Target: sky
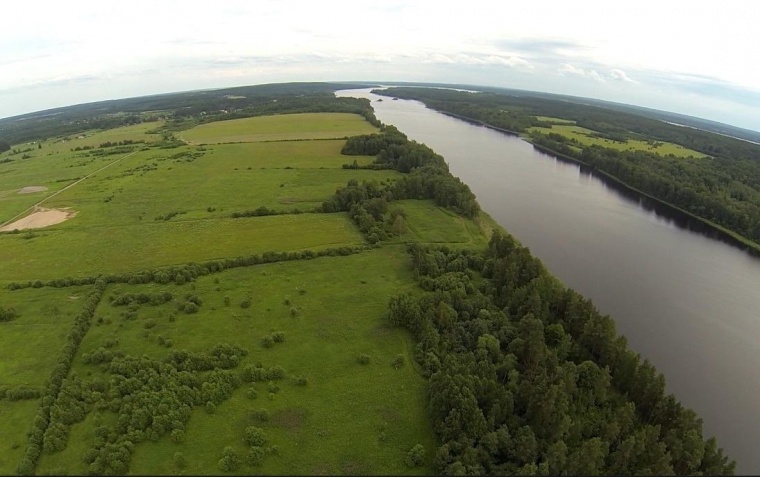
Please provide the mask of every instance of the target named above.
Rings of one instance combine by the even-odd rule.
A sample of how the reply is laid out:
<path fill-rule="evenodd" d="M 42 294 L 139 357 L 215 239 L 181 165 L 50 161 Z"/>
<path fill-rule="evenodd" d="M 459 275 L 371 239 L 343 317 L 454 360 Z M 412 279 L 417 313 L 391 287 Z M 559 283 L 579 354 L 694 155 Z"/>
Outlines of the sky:
<path fill-rule="evenodd" d="M 760 131 L 760 63 L 756 59 L 760 36 L 760 2 L 730 0 L 697 2 L 672 0 L 490 1 L 378 1 L 208 0 L 56 1 L 28 0 L 4 3 L 0 37 L 0 118 L 79 103 L 180 91 L 294 81 L 416 81 L 497 86 L 597 98 L 687 114 Z"/>

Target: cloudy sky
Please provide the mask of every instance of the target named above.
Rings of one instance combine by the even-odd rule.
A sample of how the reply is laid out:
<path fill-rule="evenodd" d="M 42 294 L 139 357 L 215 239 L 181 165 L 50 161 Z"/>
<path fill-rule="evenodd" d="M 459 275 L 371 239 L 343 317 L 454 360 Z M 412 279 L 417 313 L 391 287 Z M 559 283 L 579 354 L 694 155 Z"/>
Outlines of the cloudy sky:
<path fill-rule="evenodd" d="M 339 81 L 343 80 L 424 81 L 500 86 L 593 97 L 689 114 L 760 131 L 760 64 L 758 60 L 760 2 L 727 0 L 706 2 L 668 0 L 580 1 L 390 1 L 193 0 L 67 1 L 24 0 L 4 3 L 0 39 L 0 118 L 64 105 L 158 93 L 287 81 Z"/>

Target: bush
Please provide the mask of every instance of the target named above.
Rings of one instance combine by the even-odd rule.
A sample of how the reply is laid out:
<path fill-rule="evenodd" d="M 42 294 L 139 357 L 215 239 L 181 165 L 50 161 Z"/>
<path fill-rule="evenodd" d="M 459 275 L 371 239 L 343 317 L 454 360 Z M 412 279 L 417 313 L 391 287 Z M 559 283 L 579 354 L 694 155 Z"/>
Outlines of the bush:
<path fill-rule="evenodd" d="M 234 448 L 228 446 L 224 449 L 222 458 L 218 462 L 219 469 L 225 472 L 233 472 L 238 469 L 240 464 L 240 460 Z"/>
<path fill-rule="evenodd" d="M 246 461 L 249 466 L 259 466 L 262 464 L 266 454 L 264 448 L 257 446 L 252 446 L 248 453 Z"/>
<path fill-rule="evenodd" d="M 271 334 L 272 338 L 274 342 L 281 343 L 285 341 L 285 333 L 281 331 L 278 331 Z"/>
<path fill-rule="evenodd" d="M 392 362 L 392 366 L 396 369 L 397 369 L 401 368 L 404 364 L 405 363 L 405 359 L 403 354 L 398 354 L 394 359 Z"/>
<path fill-rule="evenodd" d="M 174 456 L 173 457 L 173 464 L 175 468 L 175 469 L 180 470 L 184 469 L 187 465 L 187 461 L 183 454 L 180 452 L 175 452 Z"/>
<path fill-rule="evenodd" d="M 251 305 L 251 300 L 248 298 L 243 298 L 245 299 L 241 300 L 240 305 L 241 308 L 246 309 L 250 307 Z"/>
<path fill-rule="evenodd" d="M 271 335 L 270 335 L 263 337 L 261 341 L 263 346 L 266 348 L 271 348 L 274 344 L 274 340 Z"/>
<path fill-rule="evenodd" d="M 409 450 L 406 456 L 406 465 L 410 467 L 419 467 L 424 464 L 425 456 L 425 449 L 421 444 L 417 444 Z"/>
<path fill-rule="evenodd" d="M 197 304 L 189 301 L 184 304 L 183 311 L 187 314 L 193 314 L 198 312 L 199 308 Z"/>
<path fill-rule="evenodd" d="M 269 411 L 267 409 L 261 408 L 250 413 L 250 419 L 260 422 L 265 422 L 269 421 L 270 415 Z"/>
<path fill-rule="evenodd" d="M 18 313 L 12 308 L 6 308 L 0 307 L 0 322 L 7 322 L 13 320 L 18 317 Z"/>
<path fill-rule="evenodd" d="M 253 446 L 263 446 L 267 443 L 268 439 L 264 430 L 258 427 L 252 426 L 247 426 L 244 432 L 243 442 L 248 445 Z"/>
<path fill-rule="evenodd" d="M 359 364 L 366 365 L 370 363 L 370 356 L 366 354 L 362 353 L 357 357 L 357 361 Z"/>

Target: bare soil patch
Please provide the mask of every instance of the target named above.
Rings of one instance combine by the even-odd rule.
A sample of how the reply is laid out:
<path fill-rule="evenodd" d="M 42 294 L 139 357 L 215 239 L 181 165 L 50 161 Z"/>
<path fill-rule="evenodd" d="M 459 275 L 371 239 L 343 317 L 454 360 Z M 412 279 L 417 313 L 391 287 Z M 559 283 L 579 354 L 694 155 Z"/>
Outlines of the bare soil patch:
<path fill-rule="evenodd" d="M 300 430 L 306 421 L 307 413 L 305 409 L 299 408 L 282 409 L 274 413 L 271 419 L 271 422 L 276 425 L 284 428 L 290 431 Z"/>
<path fill-rule="evenodd" d="M 43 186 L 26 186 L 18 191 L 18 194 L 26 194 L 40 192 L 47 191 L 48 189 L 47 187 Z"/>
<path fill-rule="evenodd" d="M 76 212 L 67 210 L 53 209 L 49 209 L 38 207 L 33 213 L 10 224 L 0 227 L 0 232 L 19 230 L 43 228 L 63 222 L 75 216 Z"/>

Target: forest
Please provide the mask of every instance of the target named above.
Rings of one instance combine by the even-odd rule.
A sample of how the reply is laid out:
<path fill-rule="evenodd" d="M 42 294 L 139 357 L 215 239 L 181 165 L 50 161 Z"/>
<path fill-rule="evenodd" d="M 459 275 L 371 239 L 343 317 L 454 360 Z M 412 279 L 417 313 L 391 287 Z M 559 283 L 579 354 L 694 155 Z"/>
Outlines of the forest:
<path fill-rule="evenodd" d="M 539 146 L 587 164 L 638 190 L 727 229 L 752 242 L 755 249 L 760 245 L 760 145 L 696 129 L 681 127 L 658 120 L 601 107 L 540 98 L 492 93 L 471 93 L 429 88 L 392 88 L 374 91 L 378 94 L 421 101 L 432 108 L 494 127 L 522 134 L 528 140 Z M 561 118 L 593 131 L 600 137 L 622 143 L 632 139 L 670 142 L 706 154 L 704 158 L 680 158 L 643 151 L 622 151 L 596 145 L 583 145 L 561 134 L 545 133 L 534 128 L 551 128 L 552 124 L 545 117 Z"/>

